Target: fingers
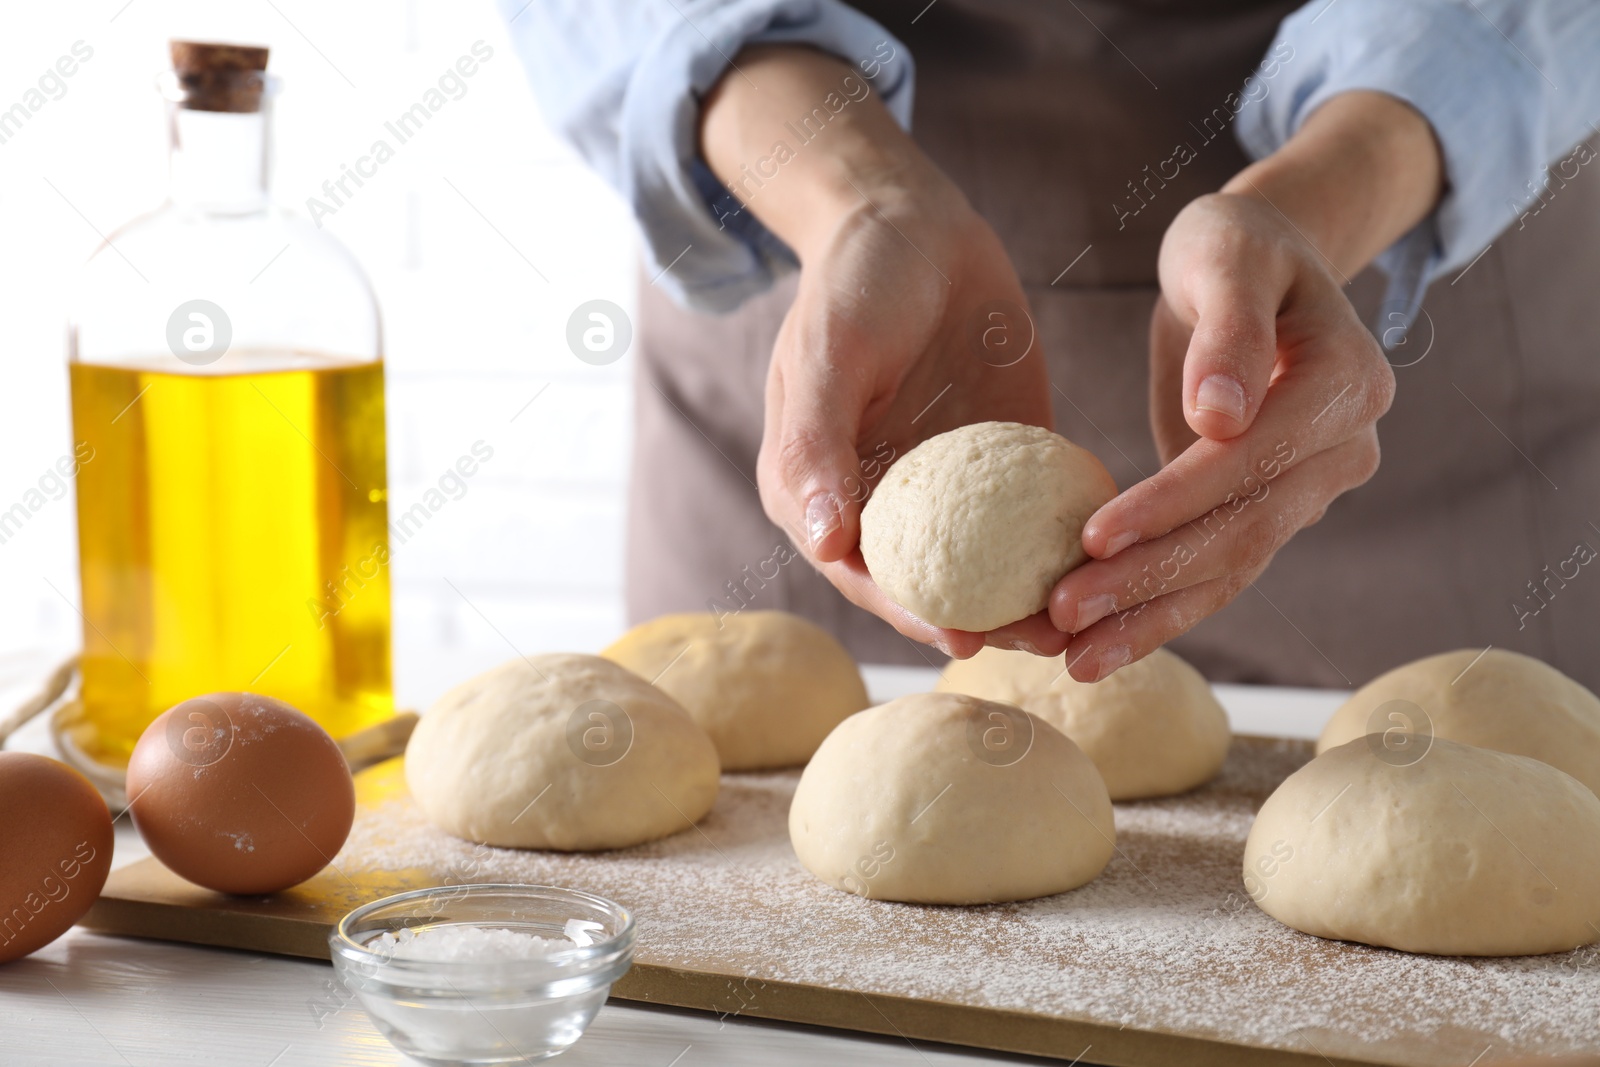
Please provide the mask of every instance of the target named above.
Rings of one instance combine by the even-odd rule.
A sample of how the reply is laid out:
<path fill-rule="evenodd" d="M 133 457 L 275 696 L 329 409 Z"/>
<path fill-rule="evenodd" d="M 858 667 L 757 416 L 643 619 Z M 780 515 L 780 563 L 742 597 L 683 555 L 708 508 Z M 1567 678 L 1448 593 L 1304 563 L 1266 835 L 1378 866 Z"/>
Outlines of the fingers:
<path fill-rule="evenodd" d="M 919 618 L 889 597 L 871 577 L 859 550 L 853 550 L 844 559 L 821 566 L 822 572 L 852 603 L 885 619 L 900 633 L 915 642 L 933 645 L 945 654 L 957 659 L 966 659 L 976 654 L 985 644 L 1047 656 L 1061 655 L 1070 637 L 1056 628 L 1045 611 L 985 634 L 934 626 Z"/>
<path fill-rule="evenodd" d="M 984 644 L 984 635 L 965 631 L 937 627 L 919 618 L 889 597 L 873 580 L 858 549 L 852 549 L 843 559 L 820 566 L 820 570 L 846 598 L 858 606 L 885 619 L 900 633 L 915 642 L 933 645 L 946 654 L 958 659 L 971 658 Z"/>
<path fill-rule="evenodd" d="M 1095 682 L 1186 632 L 1231 601 L 1261 573 L 1278 547 L 1300 528 L 1318 521 L 1337 492 L 1366 480 L 1376 468 L 1378 456 L 1375 430 L 1286 474 L 1282 485 L 1273 487 L 1281 506 L 1238 530 L 1210 564 L 1200 552 L 1191 561 L 1202 568 L 1184 577 L 1193 584 L 1139 587 L 1126 599 L 1093 574 L 1081 574 L 1099 563 L 1089 563 L 1063 580 L 1087 580 L 1082 597 L 1072 587 L 1052 598 L 1051 615 L 1058 624 L 1087 600 L 1098 608 L 1111 598 L 1111 608 L 1100 617 L 1068 620 L 1077 629 L 1063 655 L 1069 671 L 1077 681 Z M 1234 521 L 1242 521 L 1246 509 L 1242 509 Z M 1216 575 L 1195 581 L 1201 573 Z"/>
<path fill-rule="evenodd" d="M 1277 344 L 1275 320 L 1284 283 L 1255 271 L 1243 272 L 1236 269 L 1209 270 L 1188 282 L 1189 315 L 1183 317 L 1194 323 L 1184 361 L 1182 394 L 1185 419 L 1196 434 L 1216 440 L 1232 439 L 1249 428 L 1260 408 L 1276 360 Z"/>
<path fill-rule="evenodd" d="M 1069 635 L 1061 631 L 1052 621 L 1048 611 L 1042 611 L 1032 616 L 1000 628 L 983 635 L 986 645 L 1052 657 L 1062 654 L 1068 643 Z"/>
<path fill-rule="evenodd" d="M 820 564 L 844 558 L 858 544 L 861 485 L 855 444 L 869 387 L 865 377 L 847 371 L 839 361 L 823 358 L 819 352 L 814 358 L 779 360 L 776 354 L 768 383 L 765 425 L 758 464 L 760 488 L 765 510 Z M 816 344 L 795 338 L 798 328 L 788 322 L 777 344 L 779 350 L 787 344 Z"/>
<path fill-rule="evenodd" d="M 1388 407 L 1393 395 L 1393 375 L 1371 335 L 1362 327 L 1347 305 L 1333 324 L 1320 324 L 1309 341 L 1291 337 L 1296 349 L 1294 358 L 1272 383 L 1272 402 L 1263 408 L 1248 433 L 1228 441 L 1201 439 L 1149 479 L 1134 485 L 1099 510 L 1086 525 L 1083 538 L 1090 555 L 1102 559 L 1114 554 L 1111 549 L 1157 538 L 1211 510 L 1230 495 L 1249 491 L 1253 480 L 1271 480 L 1290 467 L 1368 430 Z"/>
<path fill-rule="evenodd" d="M 1131 547 L 1108 560 L 1092 561 L 1066 575 L 1053 591 L 1048 611 L 1054 625 L 1072 634 L 1084 631 L 1105 617 L 1177 591 L 1237 573 L 1258 574 L 1292 535 L 1319 520 L 1332 499 L 1370 478 L 1379 460 L 1376 431 L 1371 428 L 1359 437 L 1310 458 L 1272 479 L 1255 478 L 1249 487 L 1239 487 L 1228 502 L 1161 537 Z"/>
<path fill-rule="evenodd" d="M 1184 633 L 1231 601 L 1256 575 L 1239 573 L 1191 586 L 1106 618 L 1073 637 L 1064 653 L 1064 660 L 1072 677 L 1079 682 L 1097 682 L 1123 666 L 1142 658 L 1171 639 Z"/>
<path fill-rule="evenodd" d="M 1278 355 L 1276 319 L 1295 275 L 1292 258 L 1278 253 L 1274 245 L 1236 227 L 1204 197 L 1185 209 L 1169 228 L 1160 253 L 1161 290 L 1177 324 L 1189 330 L 1181 391 L 1183 412 L 1190 428 L 1198 435 L 1216 440 L 1228 440 L 1248 430 L 1261 406 Z"/>

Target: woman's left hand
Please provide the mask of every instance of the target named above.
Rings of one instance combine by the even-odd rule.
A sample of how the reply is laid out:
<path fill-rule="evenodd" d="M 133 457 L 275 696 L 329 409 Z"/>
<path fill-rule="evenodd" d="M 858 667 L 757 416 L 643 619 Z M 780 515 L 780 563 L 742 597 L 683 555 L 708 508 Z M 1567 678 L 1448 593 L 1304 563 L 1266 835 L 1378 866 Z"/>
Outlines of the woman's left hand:
<path fill-rule="evenodd" d="M 1075 680 L 1096 681 L 1181 634 L 1241 594 L 1293 534 L 1319 520 L 1336 497 L 1372 477 L 1380 457 L 1375 423 L 1391 404 L 1395 379 L 1380 347 L 1345 296 L 1336 269 L 1269 201 L 1246 192 L 1210 194 L 1191 203 L 1173 221 L 1162 243 L 1159 274 L 1162 292 L 1151 319 L 1152 428 L 1165 467 L 1104 505 L 1087 523 L 1082 539 L 1092 559 L 1060 580 L 1048 602 L 1051 620 L 1071 637 L 1064 656 Z"/>

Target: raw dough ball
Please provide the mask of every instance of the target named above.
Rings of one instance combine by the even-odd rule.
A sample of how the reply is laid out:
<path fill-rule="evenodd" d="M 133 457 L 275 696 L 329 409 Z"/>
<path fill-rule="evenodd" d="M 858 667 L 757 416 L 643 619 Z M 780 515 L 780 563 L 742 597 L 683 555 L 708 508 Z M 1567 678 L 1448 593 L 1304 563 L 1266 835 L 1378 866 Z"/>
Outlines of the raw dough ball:
<path fill-rule="evenodd" d="M 680 703 L 711 736 L 724 769 L 735 772 L 802 765 L 837 723 L 870 703 L 858 667 L 845 648 L 826 631 L 799 616 L 780 611 L 748 611 L 720 617 L 706 612 L 666 615 L 634 627 L 600 654 L 651 682 Z"/>
<path fill-rule="evenodd" d="M 458 837 L 494 846 L 567 850 L 594 850 L 627 847 L 686 830 L 713 806 L 719 787 L 719 764 L 710 739 L 675 701 L 623 668 L 599 657 L 574 654 L 546 654 L 511 660 L 461 684 L 441 697 L 419 722 L 406 748 L 406 778 L 418 805 L 432 822 Z"/>
<path fill-rule="evenodd" d="M 827 737 L 801 776 L 789 814 L 790 839 L 802 864 L 835 888 L 877 899 L 936 904 L 974 904 L 1027 899 L 1063 892 L 1092 880 L 1110 860 L 1114 843 L 1113 811 L 1103 781 L 1092 763 L 1065 735 L 1019 709 L 962 695 L 929 693 L 907 696 L 850 716 Z"/>
<path fill-rule="evenodd" d="M 1332 715 L 1317 744 L 1320 753 L 1372 732 L 1388 737 L 1394 763 L 1416 758 L 1425 750 L 1430 736 L 1536 758 L 1570 774 L 1600 794 L 1600 699 L 1583 686 L 1539 660 L 1510 651 L 1467 649 L 1424 658 L 1387 672 L 1362 687 Z M 1419 735 L 1409 753 L 1401 749 L 1407 732 Z"/>
<path fill-rule="evenodd" d="M 1436 738 L 1424 758 L 1406 765 L 1392 761 L 1379 733 L 1328 750 L 1286 780 L 1264 803 L 1247 840 L 1244 864 L 1245 887 L 1267 914 L 1305 933 L 1416 952 L 1451 955 L 1520 955 L 1569 950 L 1600 938 L 1592 922 L 1600 913 L 1600 799 L 1570 776 L 1536 760 Z"/>
<path fill-rule="evenodd" d="M 862 511 L 860 547 L 870 574 L 890 597 L 922 619 L 937 626 L 983 633 L 1042 611 L 1055 582 L 1087 559 L 1080 539 L 1085 521 L 1118 491 L 1112 478 L 1095 455 L 1038 426 L 988 421 L 959 428 L 924 441 L 895 462 Z"/>
<path fill-rule="evenodd" d="M 1086 753 L 1101 772 L 1113 801 L 1163 796 L 1184 792 L 1210 780 L 1221 768 L 1232 740 L 1228 718 L 1201 674 L 1176 655 L 1162 648 L 1097 683 L 1080 683 L 1071 678 L 1061 657 L 1050 658 L 987 646 L 971 659 L 948 663 L 935 691 L 957 692 L 1021 707 L 1062 731 Z"/>

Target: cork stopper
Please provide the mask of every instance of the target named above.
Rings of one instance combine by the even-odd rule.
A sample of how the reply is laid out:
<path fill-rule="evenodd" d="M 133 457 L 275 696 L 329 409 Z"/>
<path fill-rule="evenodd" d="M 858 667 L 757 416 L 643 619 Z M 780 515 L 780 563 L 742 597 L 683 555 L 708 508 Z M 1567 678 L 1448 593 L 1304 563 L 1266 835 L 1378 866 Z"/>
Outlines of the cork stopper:
<path fill-rule="evenodd" d="M 259 110 L 269 52 L 267 47 L 177 40 L 171 40 L 170 51 L 174 69 L 182 94 L 182 105 L 190 109 L 219 112 L 255 112 Z"/>

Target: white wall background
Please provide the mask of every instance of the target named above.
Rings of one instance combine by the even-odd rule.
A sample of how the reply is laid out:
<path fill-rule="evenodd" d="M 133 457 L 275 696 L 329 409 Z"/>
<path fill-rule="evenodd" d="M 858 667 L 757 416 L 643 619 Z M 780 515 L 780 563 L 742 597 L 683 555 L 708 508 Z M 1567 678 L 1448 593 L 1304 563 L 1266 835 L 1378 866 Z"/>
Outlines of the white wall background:
<path fill-rule="evenodd" d="M 299 208 L 382 135 L 382 124 L 408 108 L 479 39 L 495 49 L 460 99 L 451 102 L 324 225 L 357 255 L 376 287 L 387 333 L 390 513 L 406 509 L 480 437 L 495 446 L 495 458 L 398 553 L 393 567 L 397 689 L 404 700 L 426 702 L 445 684 L 519 651 L 598 649 L 620 630 L 623 485 L 630 432 L 630 357 L 600 368 L 577 361 L 565 343 L 565 322 L 578 303 L 605 297 L 632 311 L 635 255 L 631 226 L 623 204 L 544 128 L 498 17 L 487 0 L 239 0 L 225 4 L 165 0 L 98 0 L 94 3 L 7 5 L 0 15 L 0 109 L 11 106 L 80 39 L 94 54 L 0 151 L 0 500 L 15 501 L 69 448 L 70 424 L 63 346 L 64 292 L 103 234 L 162 200 L 166 181 L 164 114 L 152 78 L 169 65 L 166 41 L 175 36 L 270 45 L 272 70 L 285 84 L 276 109 L 275 198 Z M 69 496 L 46 507 L 0 550 L 0 682 L 79 642 L 73 499 Z"/>

